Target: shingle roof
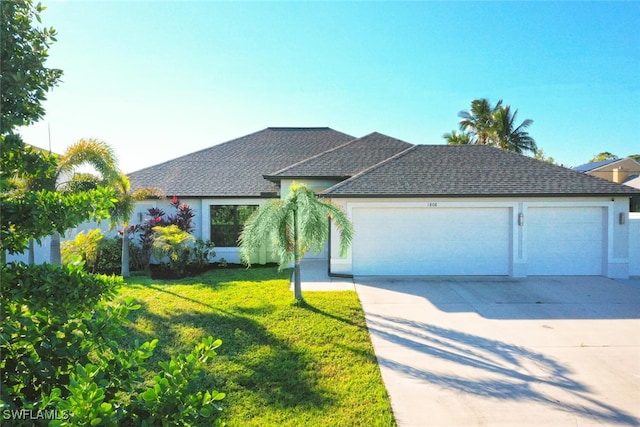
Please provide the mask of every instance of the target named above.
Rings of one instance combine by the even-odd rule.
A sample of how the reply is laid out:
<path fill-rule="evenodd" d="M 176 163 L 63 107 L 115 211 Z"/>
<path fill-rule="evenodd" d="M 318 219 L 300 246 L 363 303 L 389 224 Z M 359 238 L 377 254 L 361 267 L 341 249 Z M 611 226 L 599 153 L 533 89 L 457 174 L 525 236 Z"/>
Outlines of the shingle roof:
<path fill-rule="evenodd" d="M 375 132 L 361 138 L 355 139 L 345 144 L 297 163 L 274 173 L 265 175 L 265 178 L 275 181 L 286 178 L 336 177 L 341 178 L 350 177 L 412 146 L 412 144 Z"/>
<path fill-rule="evenodd" d="M 616 159 L 609 159 L 597 162 L 594 162 L 588 163 L 574 167 L 573 169 L 580 172 L 588 172 L 599 168 L 607 165 L 625 159 L 618 158 L 614 158 Z"/>
<path fill-rule="evenodd" d="M 133 189 L 148 187 L 159 187 L 168 195 L 203 197 L 255 197 L 265 193 L 278 193 L 279 189 L 275 184 L 264 179 L 264 173 L 281 169 L 295 163 L 344 144 L 355 137 L 325 127 L 320 128 L 269 128 L 196 152 L 148 168 L 133 172 L 128 175 Z"/>
<path fill-rule="evenodd" d="M 594 195 L 628 195 L 639 194 L 637 190 L 578 172 L 489 146 L 473 145 L 417 145 L 326 190 L 322 195 L 330 197 L 383 197 L 452 196 L 501 197 L 521 195 L 533 196 Z"/>

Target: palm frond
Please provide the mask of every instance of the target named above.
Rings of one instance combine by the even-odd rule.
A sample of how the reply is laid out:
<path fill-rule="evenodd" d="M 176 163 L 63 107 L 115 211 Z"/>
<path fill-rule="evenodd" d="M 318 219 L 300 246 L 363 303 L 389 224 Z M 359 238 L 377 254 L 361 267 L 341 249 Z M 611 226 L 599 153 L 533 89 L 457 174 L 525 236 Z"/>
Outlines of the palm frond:
<path fill-rule="evenodd" d="M 67 148 L 64 154 L 59 157 L 59 173 L 70 173 L 79 167 L 88 165 L 94 168 L 100 175 L 106 184 L 118 181 L 121 174 L 119 170 L 115 153 L 109 145 L 102 141 L 95 139 L 81 139 Z"/>

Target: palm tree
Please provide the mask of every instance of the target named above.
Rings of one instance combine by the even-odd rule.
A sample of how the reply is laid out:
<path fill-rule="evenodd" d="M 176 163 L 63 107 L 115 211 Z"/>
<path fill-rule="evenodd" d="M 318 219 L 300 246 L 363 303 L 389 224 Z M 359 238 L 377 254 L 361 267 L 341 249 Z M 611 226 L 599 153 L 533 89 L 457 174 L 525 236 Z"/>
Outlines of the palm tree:
<path fill-rule="evenodd" d="M 493 108 L 488 99 L 482 99 L 477 99 L 472 101 L 470 111 L 459 111 L 458 115 L 461 119 L 459 123 L 460 130 L 471 134 L 473 143 L 476 144 L 492 144 L 495 139 L 495 113 L 502 107 L 502 100 L 500 100 Z"/>
<path fill-rule="evenodd" d="M 459 132 L 454 130 L 453 132 L 443 134 L 443 138 L 446 139 L 449 145 L 465 145 L 472 144 L 472 134 L 463 131 Z"/>
<path fill-rule="evenodd" d="M 136 202 L 140 201 L 153 197 L 162 198 L 163 194 L 160 189 L 152 188 L 142 188 L 131 192 L 129 178 L 122 173 L 114 184 L 117 192 L 115 204 L 111 211 L 111 229 L 116 228 L 122 221 L 122 242 L 121 275 L 124 277 L 130 277 L 130 271 L 129 236 L 130 231 L 128 222 L 134 211 Z"/>
<path fill-rule="evenodd" d="M 448 144 L 480 144 L 493 146 L 518 153 L 529 151 L 535 154 L 537 149 L 536 143 L 526 130 L 534 121 L 530 119 L 524 120 L 520 125 L 516 125 L 517 110 L 512 114 L 510 105 L 503 106 L 503 101 L 499 100 L 493 107 L 487 98 L 473 100 L 469 111 L 458 112 L 460 133 L 455 131 L 442 135 Z"/>
<path fill-rule="evenodd" d="M 353 228 L 349 220 L 340 207 L 328 201 L 321 201 L 309 187 L 294 182 L 290 188 L 290 194 L 284 199 L 272 200 L 259 208 L 247 221 L 239 238 L 240 250 L 243 261 L 249 265 L 251 254 L 258 250 L 264 243 L 268 239 L 272 241 L 281 268 L 294 262 L 294 296 L 297 301 L 302 301 L 300 277 L 300 262 L 305 253 L 310 250 L 320 252 L 324 244 L 329 239 L 329 227 L 328 220 L 332 218 L 340 233 L 340 253 L 344 256 L 350 245 L 353 234 Z"/>
<path fill-rule="evenodd" d="M 58 167 L 53 180 L 47 186 L 49 191 L 72 192 L 94 187 L 98 185 L 108 186 L 120 180 L 121 173 L 118 168 L 114 151 L 109 145 L 102 141 L 95 139 L 81 139 L 67 148 L 64 154 L 58 156 Z M 50 263 L 57 265 L 61 265 L 60 240 L 60 234 L 56 232 L 52 235 L 50 251 Z M 79 172 L 80 168 L 91 166 L 96 173 Z"/>
<path fill-rule="evenodd" d="M 498 108 L 494 115 L 495 125 L 495 134 L 497 146 L 503 149 L 521 154 L 527 150 L 535 154 L 537 149 L 535 140 L 530 136 L 526 130 L 534 121 L 530 119 L 526 119 L 519 125 L 515 125 L 517 114 L 517 110 L 511 114 L 510 105 Z"/>

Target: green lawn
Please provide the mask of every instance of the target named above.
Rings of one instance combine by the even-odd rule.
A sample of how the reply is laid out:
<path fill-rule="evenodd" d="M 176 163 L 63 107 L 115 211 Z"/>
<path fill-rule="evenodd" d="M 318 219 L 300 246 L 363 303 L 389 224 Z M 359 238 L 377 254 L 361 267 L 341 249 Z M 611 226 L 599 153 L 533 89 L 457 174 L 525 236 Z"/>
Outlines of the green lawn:
<path fill-rule="evenodd" d="M 290 271 L 279 272 L 274 268 L 245 269 L 212 271 L 200 277 L 174 281 L 157 281 L 144 277 L 131 277 L 120 294 L 134 297 L 143 307 L 134 314 L 128 342 L 149 340 L 157 336 L 160 341 L 153 357 L 164 360 L 177 353 L 190 351 L 202 338 L 210 335 L 223 341 L 205 376 L 197 385 L 203 389 L 215 389 L 228 395 L 223 401 L 225 422 L 230 426 L 396 426 L 365 324 L 364 317 L 356 292 L 305 292 L 305 305 L 295 305 L 289 286 Z"/>

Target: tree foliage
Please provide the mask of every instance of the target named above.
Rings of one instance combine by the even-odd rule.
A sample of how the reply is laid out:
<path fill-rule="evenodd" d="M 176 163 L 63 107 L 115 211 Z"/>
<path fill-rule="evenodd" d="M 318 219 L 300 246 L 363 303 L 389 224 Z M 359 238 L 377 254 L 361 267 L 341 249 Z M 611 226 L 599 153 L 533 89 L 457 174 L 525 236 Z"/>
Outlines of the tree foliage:
<path fill-rule="evenodd" d="M 617 155 L 609 152 L 604 151 L 606 152 L 601 152 L 595 155 L 594 156 L 588 163 L 592 163 L 597 162 L 608 160 L 617 159 L 618 157 Z"/>
<path fill-rule="evenodd" d="M 30 0 L 0 1 L 0 107 L 2 118 L 0 122 L 0 135 L 6 135 L 17 127 L 31 124 L 44 117 L 44 109 L 40 103 L 46 99 L 46 93 L 60 82 L 62 70 L 45 67 L 50 45 L 55 41 L 56 31 L 52 28 L 39 28 L 32 25 L 34 21 L 41 22 L 40 13 L 46 9 L 40 4 L 35 4 Z"/>
<path fill-rule="evenodd" d="M 459 132 L 455 131 L 444 134 L 443 138 L 450 144 L 454 145 L 467 144 L 474 144 L 491 145 L 499 148 L 518 153 L 530 152 L 535 154 L 537 149 L 535 140 L 529 135 L 527 128 L 533 124 L 533 120 L 527 119 L 517 125 L 517 110 L 513 111 L 509 105 L 503 105 L 503 101 L 499 100 L 494 107 L 487 99 L 476 99 L 471 102 L 470 111 L 459 111 Z"/>
<path fill-rule="evenodd" d="M 281 268 L 294 263 L 295 267 L 295 289 L 296 299 L 301 299 L 299 276 L 299 262 L 307 251 L 320 252 L 329 237 L 329 219 L 333 220 L 340 233 L 340 255 L 346 254 L 350 246 L 353 235 L 353 226 L 341 208 L 331 202 L 318 200 L 317 196 L 310 188 L 303 184 L 293 183 L 290 188 L 290 194 L 284 199 L 271 200 L 257 210 L 247 221 L 240 236 L 240 252 L 243 262 L 250 264 L 252 255 L 268 241 L 272 241 L 274 252 Z"/>

